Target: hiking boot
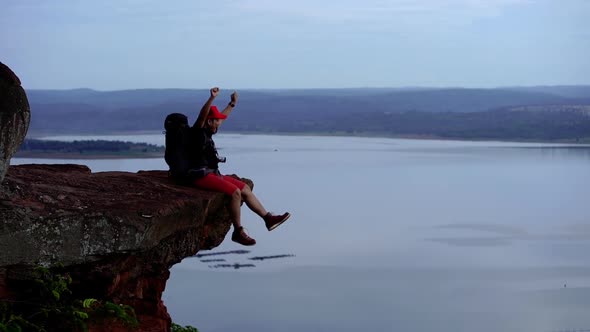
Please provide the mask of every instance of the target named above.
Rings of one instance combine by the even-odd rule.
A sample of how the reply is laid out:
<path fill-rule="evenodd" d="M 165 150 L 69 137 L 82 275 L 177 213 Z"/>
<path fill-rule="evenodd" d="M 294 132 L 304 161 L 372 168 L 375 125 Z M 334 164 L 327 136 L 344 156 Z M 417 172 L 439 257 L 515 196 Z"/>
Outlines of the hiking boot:
<path fill-rule="evenodd" d="M 271 231 L 286 221 L 290 216 L 291 215 L 287 212 L 281 215 L 274 215 L 269 212 L 263 219 L 264 219 L 266 227 L 267 227 L 268 231 Z"/>
<path fill-rule="evenodd" d="M 243 227 L 239 227 L 239 228 L 234 230 L 232 234 L 232 241 L 233 241 L 242 245 L 247 246 L 251 246 L 256 244 L 256 240 L 252 238 L 247 235 Z"/>

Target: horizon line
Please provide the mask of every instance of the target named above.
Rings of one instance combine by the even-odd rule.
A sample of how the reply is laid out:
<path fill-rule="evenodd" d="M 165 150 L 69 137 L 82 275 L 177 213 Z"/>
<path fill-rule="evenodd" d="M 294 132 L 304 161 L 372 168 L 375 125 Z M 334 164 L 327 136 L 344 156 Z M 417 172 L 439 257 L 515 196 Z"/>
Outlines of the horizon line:
<path fill-rule="evenodd" d="M 510 89 L 527 88 L 546 88 L 569 87 L 590 87 L 590 83 L 585 84 L 562 84 L 548 85 L 544 84 L 538 85 L 512 85 L 488 87 L 476 87 L 454 86 L 410 86 L 388 87 L 330 87 L 288 88 L 223 88 L 223 90 L 252 91 L 294 91 L 317 90 L 419 90 L 423 89 L 434 90 L 457 89 L 476 90 Z M 99 92 L 131 91 L 152 90 L 187 90 L 198 91 L 200 90 L 207 91 L 211 88 L 178 88 L 174 87 L 168 88 L 142 88 L 102 89 L 84 87 L 74 88 L 26 88 L 22 87 L 26 90 L 31 91 L 68 91 L 83 90 Z"/>

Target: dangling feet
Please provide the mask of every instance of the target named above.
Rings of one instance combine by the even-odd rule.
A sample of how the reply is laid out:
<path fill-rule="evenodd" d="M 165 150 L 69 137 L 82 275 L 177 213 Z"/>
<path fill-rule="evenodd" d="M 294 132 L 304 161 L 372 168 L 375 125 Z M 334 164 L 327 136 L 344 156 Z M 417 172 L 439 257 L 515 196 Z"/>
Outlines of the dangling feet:
<path fill-rule="evenodd" d="M 271 231 L 286 221 L 290 216 L 291 215 L 287 212 L 281 215 L 273 215 L 273 214 L 269 212 L 263 218 L 268 231 Z"/>
<path fill-rule="evenodd" d="M 251 246 L 256 244 L 256 240 L 248 236 L 243 227 L 239 227 L 233 231 L 231 240 L 235 242 L 245 246 Z"/>

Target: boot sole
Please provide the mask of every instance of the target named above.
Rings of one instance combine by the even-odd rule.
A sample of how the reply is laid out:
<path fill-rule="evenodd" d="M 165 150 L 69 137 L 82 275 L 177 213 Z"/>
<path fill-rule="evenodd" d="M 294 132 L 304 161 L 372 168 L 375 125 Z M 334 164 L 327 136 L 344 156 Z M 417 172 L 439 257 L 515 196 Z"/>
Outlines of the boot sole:
<path fill-rule="evenodd" d="M 284 219 L 280 222 L 274 225 L 269 228 L 268 229 L 267 227 L 268 231 L 272 231 L 273 230 L 285 222 L 289 219 L 291 215 L 289 214 L 288 214 L 285 219 Z"/>
<path fill-rule="evenodd" d="M 230 239 L 234 242 L 241 245 L 246 246 L 252 246 L 256 244 L 255 240 L 253 243 L 242 243 L 237 241 L 233 239 Z"/>

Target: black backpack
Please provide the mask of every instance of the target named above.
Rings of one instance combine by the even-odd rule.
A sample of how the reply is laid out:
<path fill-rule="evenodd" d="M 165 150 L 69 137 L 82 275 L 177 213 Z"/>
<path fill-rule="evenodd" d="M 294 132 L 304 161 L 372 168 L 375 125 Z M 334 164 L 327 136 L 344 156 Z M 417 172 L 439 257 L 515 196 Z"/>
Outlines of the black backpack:
<path fill-rule="evenodd" d="M 190 158 L 190 129 L 186 115 L 179 113 L 170 113 L 165 119 L 164 125 L 165 131 L 165 160 L 169 167 L 169 176 L 170 176 L 179 183 L 185 183 L 189 181 Z"/>

